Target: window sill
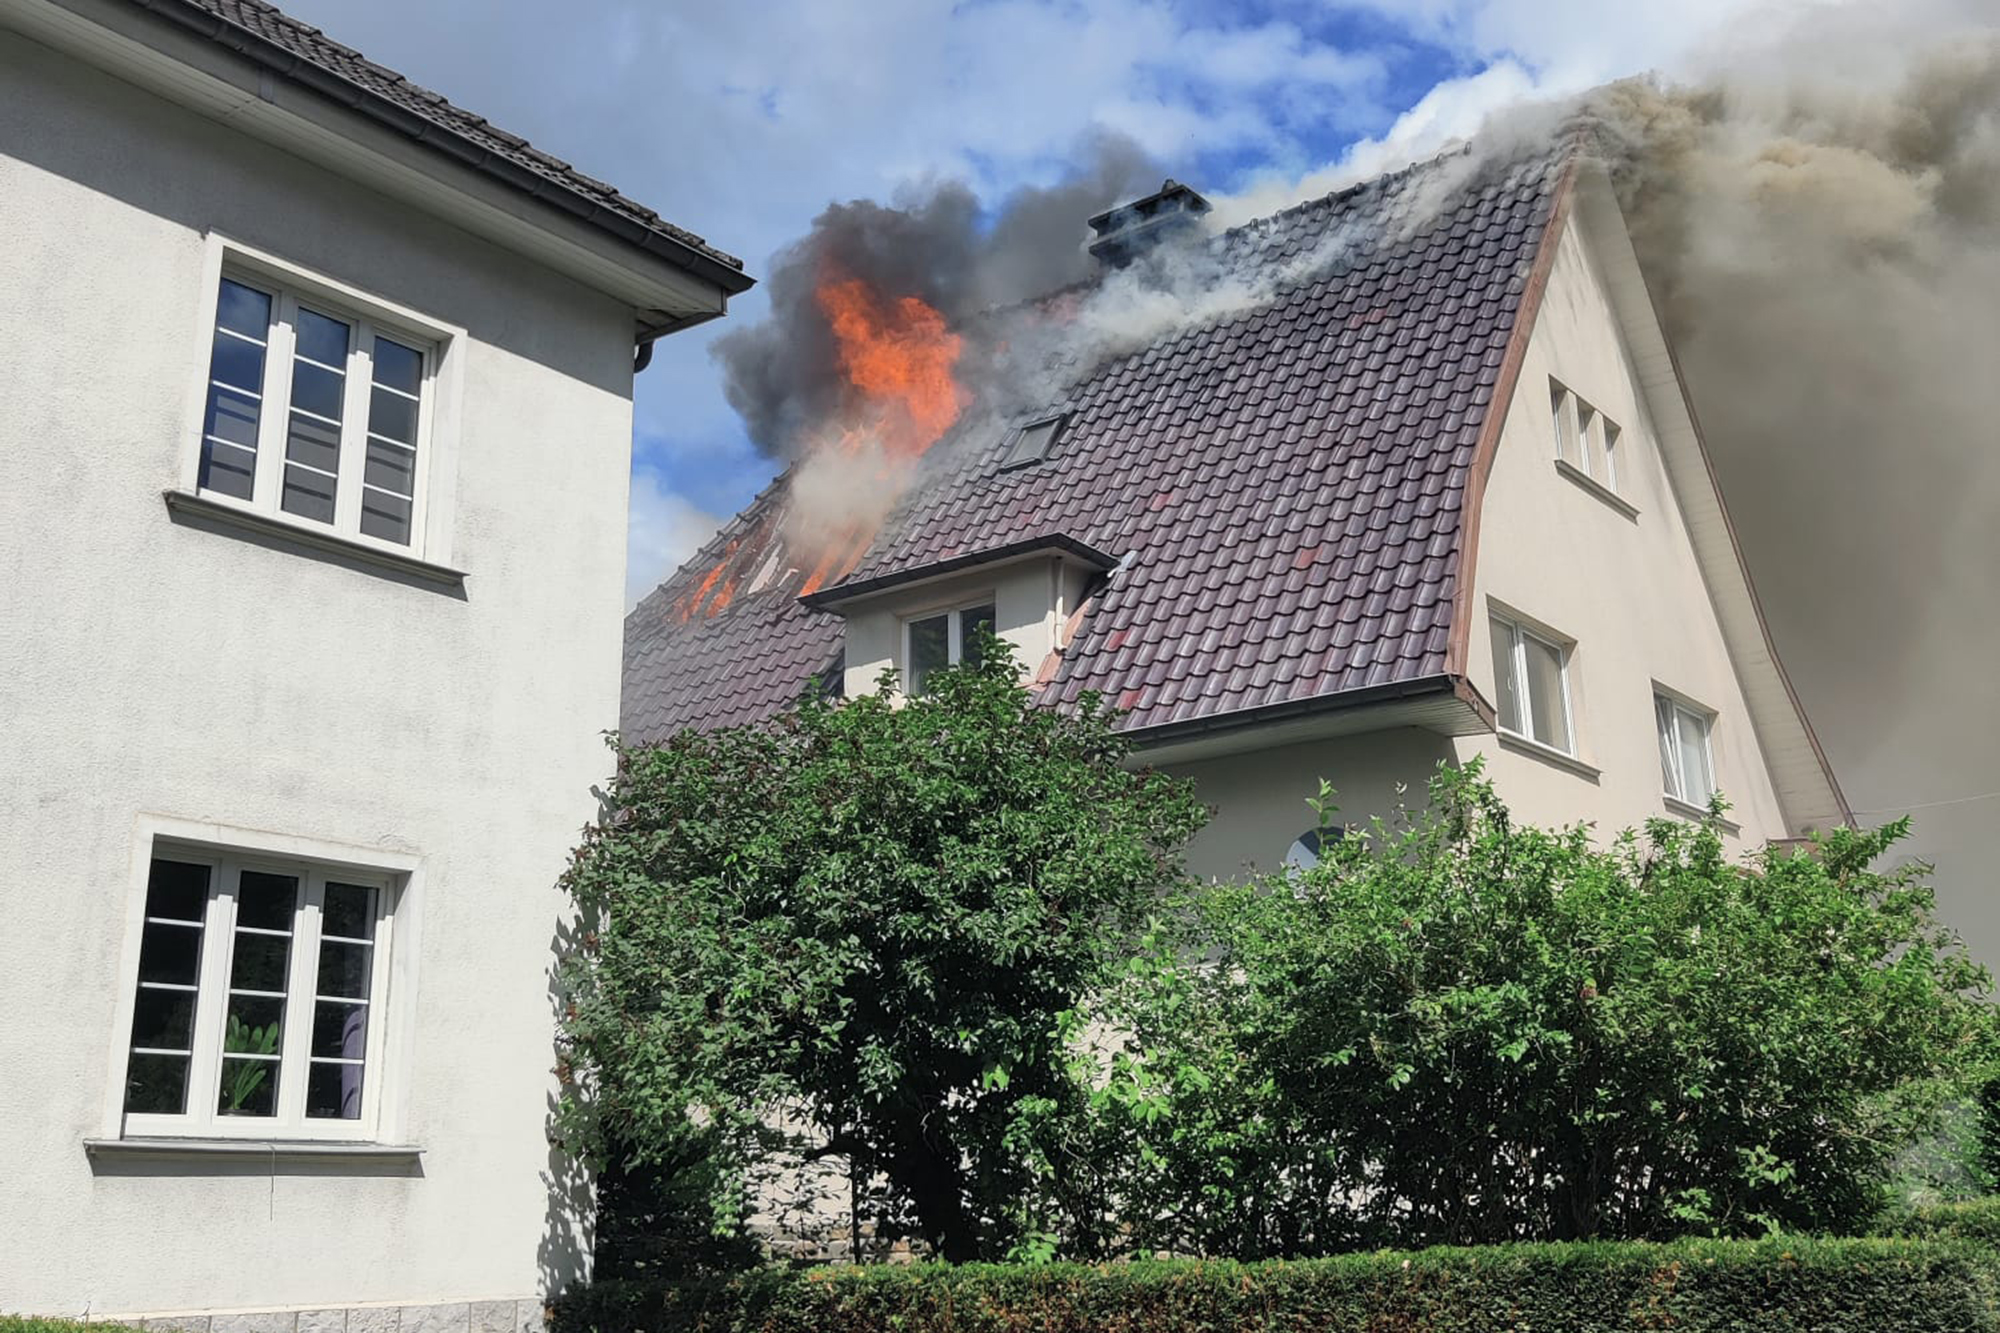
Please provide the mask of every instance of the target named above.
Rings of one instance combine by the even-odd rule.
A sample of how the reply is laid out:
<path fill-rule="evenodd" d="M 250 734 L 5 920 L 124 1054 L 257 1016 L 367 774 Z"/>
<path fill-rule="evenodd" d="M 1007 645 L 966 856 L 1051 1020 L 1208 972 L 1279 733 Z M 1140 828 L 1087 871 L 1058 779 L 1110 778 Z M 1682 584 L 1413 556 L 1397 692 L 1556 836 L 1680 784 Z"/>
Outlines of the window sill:
<path fill-rule="evenodd" d="M 1559 458 L 1554 461 L 1557 472 L 1630 520 L 1637 520 L 1639 513 L 1638 508 L 1622 496 L 1567 460 Z"/>
<path fill-rule="evenodd" d="M 175 489 L 162 493 L 169 511 L 178 518 L 231 527 L 269 539 L 324 552 L 461 592 L 466 578 L 465 572 L 298 524 L 192 492 Z"/>
<path fill-rule="evenodd" d="M 1600 769 L 1572 755 L 1528 737 L 1500 729 L 1495 735 L 1503 747 L 1558 767 L 1566 769 L 1593 782 L 1597 781 L 1601 775 Z"/>
<path fill-rule="evenodd" d="M 182 1160 L 212 1158 L 245 1159 L 276 1163 L 327 1162 L 341 1161 L 412 1166 L 419 1164 L 425 1150 L 415 1145 L 394 1145 L 355 1141 L 279 1140 L 150 1137 L 117 1139 L 87 1139 L 82 1142 L 87 1155 L 94 1160 Z"/>
<path fill-rule="evenodd" d="M 1713 823 L 1723 831 L 1733 836 L 1741 833 L 1741 825 L 1724 817 L 1713 817 L 1708 809 L 1683 800 L 1670 794 L 1663 794 L 1663 801 L 1667 810 L 1671 813 L 1698 823 Z"/>

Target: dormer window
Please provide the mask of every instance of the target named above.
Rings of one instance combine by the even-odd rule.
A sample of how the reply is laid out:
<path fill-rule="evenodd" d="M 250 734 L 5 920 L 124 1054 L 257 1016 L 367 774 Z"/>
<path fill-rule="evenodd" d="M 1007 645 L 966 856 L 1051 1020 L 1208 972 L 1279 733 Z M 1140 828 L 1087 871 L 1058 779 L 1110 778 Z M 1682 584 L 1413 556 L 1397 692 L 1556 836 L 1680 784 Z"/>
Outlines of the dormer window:
<path fill-rule="evenodd" d="M 1025 425 L 1016 432 L 1010 447 L 1001 464 L 1001 469 L 1006 470 L 1043 460 L 1053 446 L 1067 420 L 1066 415 L 1058 414 Z"/>
<path fill-rule="evenodd" d="M 980 603 L 912 618 L 905 622 L 905 672 L 906 692 L 913 697 L 925 694 L 931 674 L 948 667 L 964 663 L 977 664 L 980 632 L 992 633 L 996 618 L 994 603 L 989 599 Z"/>

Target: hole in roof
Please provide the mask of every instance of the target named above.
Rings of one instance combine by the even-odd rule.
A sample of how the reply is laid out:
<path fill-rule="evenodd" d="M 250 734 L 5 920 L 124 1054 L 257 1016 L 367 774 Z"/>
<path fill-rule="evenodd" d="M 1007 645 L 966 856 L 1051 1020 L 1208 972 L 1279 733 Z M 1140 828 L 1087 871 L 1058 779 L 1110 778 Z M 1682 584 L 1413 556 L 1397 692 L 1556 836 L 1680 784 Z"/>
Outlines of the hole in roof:
<path fill-rule="evenodd" d="M 1000 466 L 1004 470 L 1043 460 L 1049 453 L 1067 421 L 1066 414 L 1059 414 L 1034 421 L 1018 429 Z"/>

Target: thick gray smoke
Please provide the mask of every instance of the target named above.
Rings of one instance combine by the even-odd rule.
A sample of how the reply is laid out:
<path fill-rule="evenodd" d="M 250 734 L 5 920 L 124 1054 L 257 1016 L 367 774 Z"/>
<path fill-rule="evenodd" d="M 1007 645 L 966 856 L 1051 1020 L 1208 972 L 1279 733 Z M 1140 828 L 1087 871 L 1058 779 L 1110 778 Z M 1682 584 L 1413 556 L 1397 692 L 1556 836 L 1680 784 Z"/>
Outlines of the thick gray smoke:
<path fill-rule="evenodd" d="M 727 334 L 715 344 L 727 395 L 759 447 L 774 458 L 791 461 L 811 448 L 814 433 L 840 418 L 852 392 L 815 292 L 830 271 L 861 280 L 890 297 L 915 296 L 942 313 L 952 329 L 976 341 L 961 359 L 961 376 L 977 398 L 980 378 L 994 363 L 993 346 L 979 346 L 988 313 L 1087 278 L 1091 262 L 1083 247 L 1087 216 L 1156 187 L 1160 174 L 1137 147 L 1124 139 L 1103 136 L 1085 144 L 1083 169 L 1055 187 L 1022 189 L 1004 200 L 991 217 L 968 186 L 954 182 L 931 185 L 889 205 L 864 200 L 832 204 L 815 219 L 808 234 L 776 257 L 766 283 L 771 307 L 768 319 Z"/>
<path fill-rule="evenodd" d="M 1918 805 L 1916 850 L 1937 862 L 1947 916 L 1989 962 L 2000 963 L 2000 912 L 1984 834 L 2000 814 L 2000 800 L 1964 800 L 2000 790 L 2000 491 L 2000 33 L 1968 30 L 1914 44 L 1908 30 L 1821 20 L 1813 34 L 1694 86 L 1624 83 L 1592 99 L 1615 144 L 1613 169 L 1637 248 L 1684 369 L 1745 552 L 1781 652 L 1852 802 L 1871 824 Z"/>

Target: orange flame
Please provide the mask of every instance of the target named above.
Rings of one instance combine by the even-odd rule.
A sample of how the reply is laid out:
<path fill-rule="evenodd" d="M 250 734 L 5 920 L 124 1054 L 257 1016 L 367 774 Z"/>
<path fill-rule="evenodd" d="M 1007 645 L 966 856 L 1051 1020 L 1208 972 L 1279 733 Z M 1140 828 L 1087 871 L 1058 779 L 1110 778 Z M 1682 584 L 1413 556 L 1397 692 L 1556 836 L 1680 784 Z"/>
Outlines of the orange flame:
<path fill-rule="evenodd" d="M 939 311 L 915 295 L 888 296 L 870 287 L 866 281 L 829 267 L 814 294 L 836 342 L 839 367 L 852 392 L 838 422 L 830 422 L 810 447 L 857 456 L 873 444 L 884 492 L 900 491 L 907 467 L 950 429 L 970 401 L 954 374 L 965 343 Z M 767 529 L 745 543 L 731 542 L 718 563 L 677 609 L 681 620 L 715 616 L 727 608 L 776 535 Z M 873 544 L 880 515 L 863 520 L 858 516 L 835 525 L 834 531 L 816 539 L 798 595 L 808 595 L 847 576 Z"/>
<path fill-rule="evenodd" d="M 859 279 L 830 273 L 814 293 L 837 342 L 840 367 L 861 400 L 860 420 L 843 435 L 850 451 L 872 437 L 892 460 L 908 460 L 919 456 L 954 424 L 968 399 L 952 374 L 963 349 L 963 337 L 951 331 L 939 311 L 914 295 L 886 298 Z"/>

